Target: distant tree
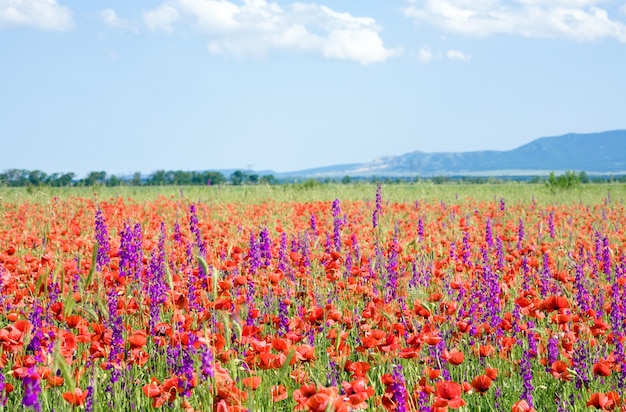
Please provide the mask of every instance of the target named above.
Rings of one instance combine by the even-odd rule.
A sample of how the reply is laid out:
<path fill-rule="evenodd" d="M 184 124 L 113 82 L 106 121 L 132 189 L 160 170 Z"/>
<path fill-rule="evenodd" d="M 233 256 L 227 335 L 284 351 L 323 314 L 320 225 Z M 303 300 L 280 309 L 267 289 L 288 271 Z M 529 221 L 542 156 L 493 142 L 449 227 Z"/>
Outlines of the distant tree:
<path fill-rule="evenodd" d="M 76 175 L 72 172 L 68 172 L 70 173 L 64 173 L 57 179 L 59 186 L 71 186 L 74 180 L 75 176 Z"/>
<path fill-rule="evenodd" d="M 546 185 L 551 192 L 555 193 L 559 190 L 564 190 L 573 189 L 579 187 L 581 183 L 581 178 L 585 176 L 581 176 L 581 174 L 573 171 L 568 171 L 563 174 L 557 176 L 554 171 L 550 173 L 546 181 Z"/>
<path fill-rule="evenodd" d="M 115 175 L 110 175 L 106 181 L 106 185 L 111 187 L 120 186 L 123 182 L 122 180 Z"/>
<path fill-rule="evenodd" d="M 212 185 L 220 185 L 225 183 L 227 179 L 225 177 L 222 173 L 218 172 L 211 171 L 207 171 L 202 174 L 202 177 L 201 184 Z"/>
<path fill-rule="evenodd" d="M 192 183 L 192 174 L 191 172 L 178 170 L 173 173 L 172 179 L 172 183 L 176 185 L 191 185 Z"/>
<path fill-rule="evenodd" d="M 142 184 L 141 173 L 139 172 L 135 172 L 133 175 L 133 177 L 130 182 L 131 182 L 131 185 L 136 186 L 141 186 Z"/>
<path fill-rule="evenodd" d="M 103 185 L 105 183 L 107 175 L 105 171 L 91 171 L 84 180 L 84 184 L 87 186 Z"/>
<path fill-rule="evenodd" d="M 274 185 L 278 183 L 277 179 L 271 174 L 267 175 L 264 175 L 260 177 L 259 182 L 263 184 Z"/>
<path fill-rule="evenodd" d="M 29 171 L 22 169 L 10 169 L 5 172 L 4 177 L 5 181 L 8 186 L 15 187 L 26 186 L 28 183 L 28 179 Z"/>
<path fill-rule="evenodd" d="M 343 185 L 344 184 L 350 184 L 352 182 L 352 178 L 349 176 L 347 175 L 343 177 L 341 181 Z"/>
<path fill-rule="evenodd" d="M 150 175 L 147 180 L 148 185 L 160 186 L 165 185 L 166 179 L 166 172 L 163 170 L 158 170 Z"/>
<path fill-rule="evenodd" d="M 247 174 L 241 170 L 237 170 L 231 174 L 230 179 L 232 184 L 235 185 L 241 185 L 245 183 L 247 178 Z"/>
<path fill-rule="evenodd" d="M 28 180 L 31 185 L 36 186 L 40 186 L 44 184 L 46 180 L 47 176 L 43 171 L 37 170 L 33 170 L 29 172 L 28 173 Z"/>

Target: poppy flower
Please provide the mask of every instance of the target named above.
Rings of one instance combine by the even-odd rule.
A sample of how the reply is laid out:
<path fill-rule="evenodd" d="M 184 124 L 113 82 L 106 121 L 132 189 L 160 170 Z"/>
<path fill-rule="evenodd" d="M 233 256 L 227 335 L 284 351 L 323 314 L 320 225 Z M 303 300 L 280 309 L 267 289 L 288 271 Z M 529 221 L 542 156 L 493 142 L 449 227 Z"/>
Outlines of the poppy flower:
<path fill-rule="evenodd" d="M 610 366 L 607 362 L 603 361 L 599 361 L 594 364 L 592 370 L 593 368 L 593 371 L 594 375 L 599 376 L 606 377 L 611 375 L 611 370 Z"/>
<path fill-rule="evenodd" d="M 495 368 L 485 368 L 485 375 L 487 375 L 492 381 L 497 379 L 498 374 L 498 370 Z"/>
<path fill-rule="evenodd" d="M 492 383 L 492 379 L 489 376 L 485 375 L 479 375 L 472 380 L 471 385 L 473 389 L 480 393 L 483 393 L 487 391 L 490 387 Z"/>
<path fill-rule="evenodd" d="M 522 400 L 515 402 L 512 406 L 512 412 L 536 412 L 535 408 L 531 407 L 526 400 Z"/>
<path fill-rule="evenodd" d="M 272 386 L 271 390 L 272 400 L 274 402 L 279 402 L 284 400 L 287 399 L 288 395 L 287 391 L 284 385 L 280 384 Z"/>
<path fill-rule="evenodd" d="M 70 405 L 75 406 L 82 406 L 85 402 L 89 391 L 84 391 L 80 388 L 75 388 L 73 392 L 66 392 L 61 395 Z"/>
<path fill-rule="evenodd" d="M 456 366 L 461 364 L 464 360 L 464 356 L 463 352 L 459 351 L 459 350 L 455 348 L 449 351 L 445 350 L 444 351 L 443 356 L 447 361 L 449 363 Z"/>
<path fill-rule="evenodd" d="M 589 400 L 587 401 L 586 406 L 592 407 L 606 411 L 613 410 L 622 404 L 619 395 L 615 392 L 612 391 L 607 393 L 596 392 L 591 395 Z"/>
<path fill-rule="evenodd" d="M 435 384 L 435 393 L 436 397 L 433 406 L 438 407 L 442 407 L 446 406 L 452 409 L 457 409 L 465 405 L 465 403 L 461 396 L 463 389 L 461 385 L 452 381 L 440 381 Z"/>
<path fill-rule="evenodd" d="M 252 377 L 247 377 L 242 379 L 242 383 L 244 387 L 249 389 L 256 390 L 259 386 L 261 382 L 261 377 L 257 376 L 250 376 Z"/>

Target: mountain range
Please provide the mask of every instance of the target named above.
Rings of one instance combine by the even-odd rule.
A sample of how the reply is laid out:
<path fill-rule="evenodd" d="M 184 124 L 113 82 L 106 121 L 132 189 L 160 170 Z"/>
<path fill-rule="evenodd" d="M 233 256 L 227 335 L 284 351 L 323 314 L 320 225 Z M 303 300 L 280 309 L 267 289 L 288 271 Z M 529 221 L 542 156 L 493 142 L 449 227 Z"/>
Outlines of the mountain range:
<path fill-rule="evenodd" d="M 626 130 L 614 130 L 604 132 L 584 134 L 571 133 L 560 136 L 539 138 L 515 149 L 506 151 L 485 151 L 429 153 L 416 151 L 397 156 L 386 156 L 364 163 L 337 165 L 276 174 L 280 178 L 300 177 L 319 178 L 387 176 L 392 177 L 475 176 L 525 176 L 548 175 L 552 170 L 556 173 L 568 171 L 585 172 L 590 175 L 626 175 Z"/>

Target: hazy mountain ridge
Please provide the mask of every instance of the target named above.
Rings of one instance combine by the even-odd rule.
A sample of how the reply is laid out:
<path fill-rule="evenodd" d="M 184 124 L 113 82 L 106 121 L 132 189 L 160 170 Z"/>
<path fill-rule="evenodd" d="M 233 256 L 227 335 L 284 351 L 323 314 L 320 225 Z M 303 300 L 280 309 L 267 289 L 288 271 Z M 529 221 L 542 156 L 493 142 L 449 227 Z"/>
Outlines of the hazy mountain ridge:
<path fill-rule="evenodd" d="M 439 152 L 429 153 L 416 151 L 397 156 L 385 156 L 366 163 L 330 166 L 278 174 L 279 177 L 299 176 L 316 178 L 350 176 L 434 176 L 455 175 L 478 176 L 496 176 L 544 175 L 552 171 L 558 172 L 567 171 L 584 171 L 590 175 L 613 174 L 626 174 L 626 130 L 616 130 L 597 133 L 583 134 L 572 133 L 560 136 L 539 138 L 529 143 L 508 151 Z"/>

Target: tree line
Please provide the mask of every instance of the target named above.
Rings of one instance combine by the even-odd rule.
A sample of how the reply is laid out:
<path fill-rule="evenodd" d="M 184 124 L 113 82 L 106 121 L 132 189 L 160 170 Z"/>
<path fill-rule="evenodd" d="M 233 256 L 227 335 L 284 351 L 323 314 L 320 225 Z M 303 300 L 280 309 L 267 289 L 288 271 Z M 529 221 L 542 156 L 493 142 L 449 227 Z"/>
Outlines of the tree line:
<path fill-rule="evenodd" d="M 159 170 L 145 176 L 138 172 L 129 176 L 109 175 L 104 171 L 92 171 L 83 178 L 76 178 L 75 173 L 48 173 L 38 170 L 10 169 L 0 174 L 0 187 L 39 187 L 43 186 L 56 187 L 125 186 L 157 186 L 178 185 L 182 186 L 244 185 L 292 183 L 301 188 L 308 189 L 325 183 L 340 183 L 347 184 L 364 182 L 386 184 L 425 182 L 440 184 L 460 183 L 469 184 L 493 184 L 517 181 L 546 184 L 551 191 L 574 188 L 587 183 L 616 182 L 626 182 L 626 175 L 589 177 L 585 172 L 568 171 L 557 176 L 553 171 L 547 176 L 490 177 L 443 176 L 419 177 L 381 177 L 377 176 L 363 177 L 344 176 L 343 178 L 303 179 L 278 179 L 271 174 L 261 175 L 249 171 L 237 170 L 228 176 L 216 171 L 205 171 Z"/>
<path fill-rule="evenodd" d="M 154 186 L 177 185 L 220 185 L 229 184 L 233 185 L 256 184 L 275 184 L 279 181 L 272 175 L 261 175 L 239 170 L 235 171 L 228 178 L 221 173 L 214 171 L 184 171 L 180 170 L 172 171 L 158 170 L 147 176 L 143 176 L 138 171 L 131 176 L 108 175 L 105 171 L 92 171 L 83 178 L 76 178 L 75 173 L 55 173 L 47 174 L 40 170 L 10 169 L 0 174 L 0 186 L 17 187 L 48 186 L 52 187 L 89 186 Z"/>

